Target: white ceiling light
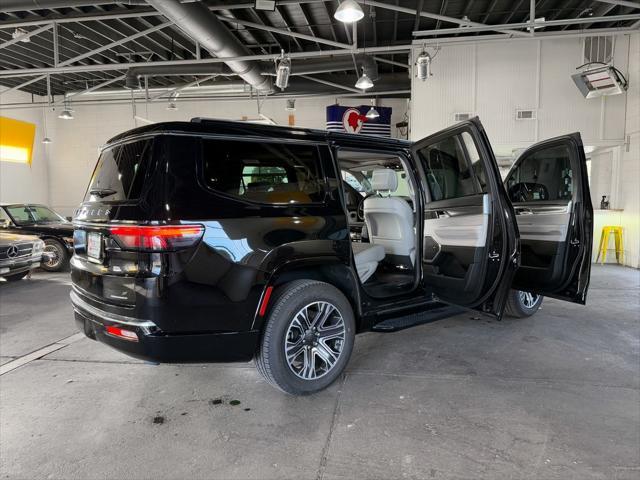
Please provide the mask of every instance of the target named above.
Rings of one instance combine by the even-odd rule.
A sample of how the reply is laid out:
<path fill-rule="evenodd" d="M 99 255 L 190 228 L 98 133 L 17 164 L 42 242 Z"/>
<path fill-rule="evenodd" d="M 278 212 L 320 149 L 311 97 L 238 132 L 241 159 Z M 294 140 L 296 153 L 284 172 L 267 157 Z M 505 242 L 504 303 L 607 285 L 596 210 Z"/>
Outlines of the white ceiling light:
<path fill-rule="evenodd" d="M 363 72 L 361 76 L 360 76 L 355 84 L 355 87 L 362 90 L 366 90 L 373 87 L 374 85 L 372 81 L 366 73 L 363 67 Z"/>
<path fill-rule="evenodd" d="M 28 33 L 27 31 L 21 28 L 16 28 L 12 34 L 12 39 L 17 39 L 24 35 Z M 30 41 L 30 37 L 26 37 L 19 40 L 21 42 L 25 43 L 29 43 Z"/>
<path fill-rule="evenodd" d="M 291 62 L 289 58 L 284 56 L 284 49 L 281 54 L 280 60 L 277 65 L 276 70 L 276 76 L 275 85 L 282 90 L 287 89 L 291 68 Z"/>
<path fill-rule="evenodd" d="M 64 109 L 58 116 L 59 119 L 69 120 L 74 119 L 73 112 L 72 110 L 68 109 Z"/>
<path fill-rule="evenodd" d="M 344 0 L 339 6 L 334 13 L 334 17 L 338 20 L 344 23 L 351 23 L 356 22 L 360 20 L 364 17 L 364 13 L 362 9 L 358 3 L 354 0 Z"/>
<path fill-rule="evenodd" d="M 48 144 L 52 143 L 52 140 L 48 137 L 44 137 L 42 141 L 43 144 Z"/>
<path fill-rule="evenodd" d="M 366 114 L 365 116 L 369 119 L 375 119 L 379 117 L 380 115 L 378 111 L 376 110 L 375 105 L 375 101 L 373 98 L 371 101 L 372 105 L 369 110 Z"/>

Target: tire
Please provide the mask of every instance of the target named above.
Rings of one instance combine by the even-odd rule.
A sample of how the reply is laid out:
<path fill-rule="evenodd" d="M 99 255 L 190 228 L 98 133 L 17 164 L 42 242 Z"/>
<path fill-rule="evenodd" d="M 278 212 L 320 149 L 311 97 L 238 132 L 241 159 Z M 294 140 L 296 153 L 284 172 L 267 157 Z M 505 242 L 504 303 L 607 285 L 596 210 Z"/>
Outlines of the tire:
<path fill-rule="evenodd" d="M 9 282 L 14 282 L 19 281 L 26 277 L 29 273 L 29 271 L 25 271 L 20 273 L 6 276 L 4 278 Z"/>
<path fill-rule="evenodd" d="M 349 360 L 353 348 L 355 336 L 355 321 L 350 303 L 340 291 L 327 283 L 309 280 L 298 280 L 283 285 L 275 292 L 259 349 L 255 361 L 258 370 L 267 382 L 284 392 L 293 395 L 308 395 L 325 389 L 340 377 Z M 294 353 L 288 359 L 285 351 L 287 347 Z M 325 314 L 325 318 L 320 317 L 321 312 Z"/>
<path fill-rule="evenodd" d="M 526 292 L 518 290 L 510 290 L 509 297 L 506 305 L 505 314 L 511 317 L 520 318 L 529 317 L 536 313 L 540 307 L 543 301 L 544 296 L 533 293 Z"/>
<path fill-rule="evenodd" d="M 53 258 L 49 260 L 43 260 L 41 264 L 41 268 L 46 271 L 53 272 L 57 272 L 66 268 L 69 262 L 69 255 L 65 246 L 55 239 L 46 239 L 44 251 L 53 254 Z"/>

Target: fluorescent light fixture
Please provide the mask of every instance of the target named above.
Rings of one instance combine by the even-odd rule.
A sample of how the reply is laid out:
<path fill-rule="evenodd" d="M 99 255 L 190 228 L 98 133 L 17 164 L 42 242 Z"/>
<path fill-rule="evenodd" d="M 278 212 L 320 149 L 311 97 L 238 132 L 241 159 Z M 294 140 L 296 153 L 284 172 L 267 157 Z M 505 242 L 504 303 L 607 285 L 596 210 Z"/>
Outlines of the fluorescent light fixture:
<path fill-rule="evenodd" d="M 534 23 L 533 30 L 539 29 L 544 27 L 545 26 L 544 24 L 546 20 L 545 17 L 534 18 Z M 532 28 L 531 27 L 527 27 L 527 29 L 530 33 L 532 30 Z"/>
<path fill-rule="evenodd" d="M 274 11 L 276 6 L 276 1 L 274 0 L 255 0 L 254 6 L 255 10 L 270 11 Z"/>
<path fill-rule="evenodd" d="M 374 85 L 372 81 L 369 77 L 364 71 L 364 67 L 363 70 L 363 74 L 360 76 L 355 84 L 355 87 L 359 89 L 366 90 L 373 87 Z"/>
<path fill-rule="evenodd" d="M 276 68 L 276 76 L 275 85 L 282 90 L 287 89 L 291 68 L 291 62 L 289 58 L 284 56 L 284 51 L 283 51 L 279 62 Z"/>
<path fill-rule="evenodd" d="M 52 140 L 48 137 L 44 137 L 42 141 L 43 144 L 48 144 L 52 143 Z"/>
<path fill-rule="evenodd" d="M 16 39 L 28 33 L 27 31 L 21 28 L 16 28 L 12 34 L 12 39 Z M 27 38 L 23 38 L 19 41 L 23 43 L 29 43 L 30 41 L 30 37 L 25 37 Z"/>
<path fill-rule="evenodd" d="M 628 84 L 626 80 L 615 67 L 609 66 L 605 66 L 588 70 L 572 75 L 572 79 L 582 94 L 586 99 L 621 94 L 627 90 Z"/>
<path fill-rule="evenodd" d="M 58 116 L 59 119 L 69 120 L 74 119 L 73 113 L 72 112 L 74 111 L 67 109 L 63 110 Z"/>
<path fill-rule="evenodd" d="M 351 23 L 356 22 L 360 20 L 364 17 L 364 13 L 362 9 L 358 3 L 354 0 L 343 0 L 334 13 L 334 17 L 338 20 L 344 23 Z"/>

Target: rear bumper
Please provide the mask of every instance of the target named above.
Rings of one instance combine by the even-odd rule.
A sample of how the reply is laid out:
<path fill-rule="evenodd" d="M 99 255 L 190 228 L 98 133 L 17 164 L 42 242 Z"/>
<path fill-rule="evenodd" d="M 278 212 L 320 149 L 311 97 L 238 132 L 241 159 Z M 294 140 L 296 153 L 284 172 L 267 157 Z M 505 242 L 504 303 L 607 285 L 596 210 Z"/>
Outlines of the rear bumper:
<path fill-rule="evenodd" d="M 251 360 L 258 346 L 259 331 L 242 332 L 171 334 L 164 333 L 155 326 L 152 321 L 119 316 L 104 312 L 87 303 L 74 291 L 70 295 L 73 306 L 76 325 L 88 337 L 106 344 L 132 357 L 155 362 L 166 363 L 242 362 Z M 127 340 L 107 333 L 107 326 L 119 327 L 136 333 L 138 341 Z"/>

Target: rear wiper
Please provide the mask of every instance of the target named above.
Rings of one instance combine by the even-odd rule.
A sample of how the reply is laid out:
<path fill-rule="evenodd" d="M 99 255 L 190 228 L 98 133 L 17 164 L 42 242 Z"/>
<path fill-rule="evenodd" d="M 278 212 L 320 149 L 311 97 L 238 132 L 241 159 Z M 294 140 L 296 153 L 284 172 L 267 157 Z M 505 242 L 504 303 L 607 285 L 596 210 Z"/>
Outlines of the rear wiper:
<path fill-rule="evenodd" d="M 92 195 L 95 195 L 101 198 L 102 198 L 113 195 L 118 192 L 112 189 L 93 189 L 88 192 Z"/>

